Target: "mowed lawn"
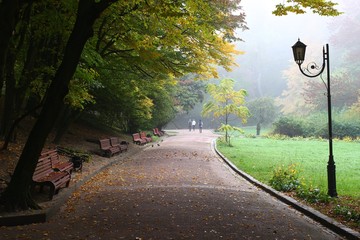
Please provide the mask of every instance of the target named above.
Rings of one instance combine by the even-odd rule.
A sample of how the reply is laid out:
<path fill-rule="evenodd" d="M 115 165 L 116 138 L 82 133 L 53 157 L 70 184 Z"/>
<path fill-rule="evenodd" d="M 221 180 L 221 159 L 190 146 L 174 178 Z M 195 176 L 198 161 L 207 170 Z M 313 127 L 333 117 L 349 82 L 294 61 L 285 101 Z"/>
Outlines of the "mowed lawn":
<path fill-rule="evenodd" d="M 220 142 L 216 145 L 220 151 L 240 169 L 246 172 L 262 182 L 267 184 L 272 176 L 274 169 L 283 165 L 286 167 L 290 164 L 296 164 L 302 178 L 306 181 L 309 186 L 319 187 L 323 191 L 327 192 L 327 165 L 329 153 L 327 140 L 292 139 L 286 140 L 280 140 L 258 137 L 260 138 L 231 138 L 232 148 Z M 360 143 L 356 142 L 333 141 L 334 153 L 334 158 L 336 166 L 337 191 L 339 195 L 356 197 L 354 198 L 360 198 Z"/>

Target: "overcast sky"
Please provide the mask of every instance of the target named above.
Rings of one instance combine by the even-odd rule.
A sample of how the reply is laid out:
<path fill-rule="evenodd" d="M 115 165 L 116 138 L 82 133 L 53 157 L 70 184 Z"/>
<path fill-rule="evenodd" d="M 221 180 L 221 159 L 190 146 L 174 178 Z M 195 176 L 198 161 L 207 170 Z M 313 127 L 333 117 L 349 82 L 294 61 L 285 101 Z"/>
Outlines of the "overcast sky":
<path fill-rule="evenodd" d="M 238 57 L 237 60 L 240 66 L 235 68 L 233 72 L 229 73 L 222 71 L 221 78 L 229 77 L 233 78 L 239 82 L 242 88 L 247 89 L 252 97 L 267 96 L 279 96 L 286 85 L 286 81 L 282 77 L 282 71 L 289 67 L 290 64 L 294 64 L 291 47 L 299 39 L 307 45 L 307 52 L 309 56 L 314 54 L 319 56 L 320 65 L 321 63 L 322 46 L 329 42 L 329 29 L 335 17 L 325 17 L 310 13 L 300 15 L 292 14 L 279 17 L 272 14 L 276 4 L 283 0 L 241 0 L 241 5 L 246 14 L 246 20 L 249 30 L 238 32 L 238 36 L 245 41 L 236 43 L 238 50 L 245 51 L 245 54 Z M 342 6 L 339 5 L 340 11 Z"/>

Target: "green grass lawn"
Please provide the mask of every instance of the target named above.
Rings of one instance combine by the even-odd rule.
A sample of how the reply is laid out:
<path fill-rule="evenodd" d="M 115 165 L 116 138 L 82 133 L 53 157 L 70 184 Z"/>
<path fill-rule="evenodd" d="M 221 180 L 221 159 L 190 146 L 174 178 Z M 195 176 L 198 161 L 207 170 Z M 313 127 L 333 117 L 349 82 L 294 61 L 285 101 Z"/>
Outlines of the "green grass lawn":
<path fill-rule="evenodd" d="M 260 181 L 267 183 L 272 176 L 274 169 L 282 165 L 287 166 L 293 163 L 298 165 L 297 169 L 300 170 L 300 177 L 304 179 L 307 183 L 324 191 L 327 192 L 327 174 L 328 150 L 328 141 L 300 139 L 302 140 L 279 140 L 264 138 L 232 138 L 231 142 L 234 147 L 229 147 L 222 143 L 218 143 L 218 149 L 231 161 L 240 169 L 251 175 Z M 339 195 L 360 198 L 360 144 L 355 142 L 334 141 L 334 158 L 336 166 L 337 191 Z"/>

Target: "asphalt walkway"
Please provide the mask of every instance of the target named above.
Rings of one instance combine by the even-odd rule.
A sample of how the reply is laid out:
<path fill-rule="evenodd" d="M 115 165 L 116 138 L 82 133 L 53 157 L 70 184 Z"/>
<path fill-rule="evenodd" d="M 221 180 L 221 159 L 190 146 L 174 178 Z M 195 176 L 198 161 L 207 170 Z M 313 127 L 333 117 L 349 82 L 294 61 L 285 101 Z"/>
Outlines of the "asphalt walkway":
<path fill-rule="evenodd" d="M 177 130 L 177 134 L 166 138 L 159 144 L 149 145 L 137 154 L 128 159 L 118 162 L 95 176 L 76 191 L 60 212 L 45 223 L 13 227 L 0 227 L 0 239 L 135 239 L 139 240 L 162 239 L 302 239 L 330 240 L 342 238 L 329 230 L 251 184 L 235 173 L 219 158 L 210 144 L 216 135 L 205 129 L 202 133 L 185 130 Z"/>

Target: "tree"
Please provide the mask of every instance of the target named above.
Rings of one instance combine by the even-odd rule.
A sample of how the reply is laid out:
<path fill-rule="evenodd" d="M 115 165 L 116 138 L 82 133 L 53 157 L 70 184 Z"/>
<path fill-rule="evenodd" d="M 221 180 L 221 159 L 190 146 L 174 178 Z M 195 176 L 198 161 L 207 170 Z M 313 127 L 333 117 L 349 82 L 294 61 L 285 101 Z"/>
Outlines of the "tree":
<path fill-rule="evenodd" d="M 47 94 L 42 110 L 38 119 L 31 131 L 15 169 L 14 173 L 8 186 L 2 196 L 2 200 L 9 210 L 35 208 L 40 208 L 32 199 L 30 193 L 29 188 L 36 165 L 38 157 L 43 147 L 47 137 L 51 130 L 56 120 L 58 111 L 63 105 L 63 100 L 68 92 L 68 85 L 75 71 L 85 44 L 88 39 L 92 34 L 92 28 L 94 21 L 98 18 L 99 14 L 103 11 L 110 5 L 112 1 L 104 1 L 94 2 L 86 0 L 79 0 L 78 7 L 77 19 L 72 32 L 70 36 L 65 50 L 63 59 L 49 88 Z"/>
<path fill-rule="evenodd" d="M 230 144 L 229 139 L 229 130 L 241 130 L 237 128 L 229 125 L 230 115 L 232 114 L 241 119 L 242 122 L 245 123 L 249 114 L 248 108 L 244 106 L 245 102 L 245 97 L 248 93 L 243 89 L 237 91 L 233 89 L 235 82 L 233 79 L 222 79 L 219 85 L 213 84 L 208 84 L 206 89 L 212 98 L 212 100 L 208 102 L 203 105 L 202 116 L 208 116 L 212 113 L 214 118 L 224 118 L 220 120 L 223 121 L 222 125 L 220 129 L 225 130 L 225 138 L 226 142 Z"/>
<path fill-rule="evenodd" d="M 331 1 L 321 0 L 289 0 L 285 2 L 287 3 L 283 3 L 276 5 L 276 9 L 273 12 L 274 15 L 281 16 L 286 15 L 289 13 L 302 14 L 306 13 L 306 10 L 309 9 L 314 13 L 325 16 L 337 16 L 341 14 L 341 12 L 340 12 L 334 8 L 334 7 L 338 4 Z"/>
<path fill-rule="evenodd" d="M 246 105 L 249 109 L 250 115 L 249 121 L 253 121 L 256 123 L 257 129 L 256 135 L 260 135 L 261 129 L 261 125 L 264 124 L 269 124 L 273 122 L 277 114 L 276 115 L 277 111 L 274 101 L 274 99 L 269 97 L 265 97 L 261 98 L 258 98 L 248 102 Z"/>
<path fill-rule="evenodd" d="M 214 64 L 218 64 L 227 68 L 234 64 L 230 56 L 235 53 L 234 46 L 228 43 L 236 39 L 234 29 L 243 27 L 243 14 L 234 15 L 235 10 L 239 9 L 238 0 L 229 2 L 211 2 L 195 1 L 175 2 L 170 5 L 164 2 L 152 1 L 125 1 L 101 0 L 97 1 L 87 0 L 79 0 L 76 21 L 65 48 L 61 62 L 48 89 L 40 115 L 31 131 L 8 187 L 2 195 L 2 200 L 9 209 L 16 209 L 39 208 L 30 195 L 29 188 L 38 157 L 51 130 L 58 116 L 58 109 L 63 108 L 64 100 L 69 90 L 69 84 L 75 72 L 86 42 L 94 34 L 93 27 L 95 22 L 104 11 L 108 9 L 117 20 L 120 15 L 120 20 L 130 18 L 128 24 L 120 43 L 127 43 L 119 45 L 126 50 L 130 45 L 135 49 L 128 56 L 124 56 L 122 60 L 129 60 L 133 63 L 147 63 L 146 59 L 156 59 L 159 64 L 153 72 L 161 71 L 169 76 L 193 71 L 197 71 L 201 76 L 214 75 L 216 71 Z M 130 31 L 133 26 L 141 23 L 139 30 L 142 26 L 154 32 L 158 34 L 148 35 Z M 155 27 L 161 26 L 160 29 L 150 28 L 145 25 L 153 23 Z M 124 65 L 137 68 L 135 64 Z M 166 39 L 163 46 L 161 39 Z M 138 19 L 145 16 L 150 18 Z M 119 26 L 124 26 L 122 21 Z"/>
<path fill-rule="evenodd" d="M 354 104 L 357 100 L 358 91 L 360 88 L 360 81 L 353 76 L 345 73 L 335 73 L 331 75 L 332 99 L 332 106 L 336 109 L 343 110 Z M 303 90 L 304 100 L 305 98 L 306 103 L 312 105 L 314 110 L 327 110 L 326 91 L 326 87 L 322 81 L 307 81 Z"/>
<path fill-rule="evenodd" d="M 204 81 L 196 80 L 194 75 L 187 75 L 184 77 L 179 79 L 179 80 L 174 93 L 175 105 L 176 108 L 177 106 L 177 112 L 180 113 L 186 112 L 187 113 L 194 108 L 195 104 L 199 102 L 202 102 L 204 98 L 205 86 L 205 85 Z"/>
<path fill-rule="evenodd" d="M 136 62 L 145 63 L 147 59 L 157 59 L 158 66 L 154 60 L 151 65 L 155 73 L 161 70 L 168 69 L 166 73 L 162 72 L 170 77 L 183 75 L 189 72 L 195 72 L 203 76 L 216 76 L 216 65 L 220 65 L 227 69 L 234 65 L 232 57 L 235 52 L 234 45 L 228 43 L 239 39 L 235 35 L 235 28 L 245 28 L 244 14 L 238 12 L 240 0 L 224 1 L 207 1 L 193 0 L 173 1 L 165 0 L 161 1 L 149 0 L 145 1 L 139 0 L 122 1 L 114 0 L 80 0 L 75 3 L 71 1 L 77 8 L 76 19 L 64 49 L 57 49 L 62 53 L 56 56 L 56 69 L 53 75 L 49 75 L 51 80 L 47 89 L 40 114 L 28 137 L 27 141 L 20 157 L 9 185 L 1 197 L 8 209 L 16 209 L 39 208 L 30 195 L 29 188 L 39 155 L 49 134 L 58 118 L 58 110 L 63 108 L 65 98 L 69 91 L 69 86 L 77 67 L 86 42 L 93 36 L 95 23 L 105 11 L 110 16 L 110 20 L 117 29 L 122 28 L 121 34 L 107 35 L 103 38 L 111 41 L 105 41 L 103 46 L 118 46 L 121 51 L 117 53 L 117 47 L 108 52 L 122 54 L 124 62 L 141 72 L 141 67 L 137 66 Z M 0 4 L 0 32 L 5 33 L 0 35 L 0 87 L 2 88 L 4 81 L 3 70 L 7 63 L 10 40 L 18 22 L 18 14 L 29 1 L 3 0 Z M 150 35 L 140 31 L 132 31 L 134 27 L 138 29 L 149 30 Z M 46 23 L 39 22 L 39 26 L 45 27 Z M 50 0 L 44 2 L 58 4 Z"/>

